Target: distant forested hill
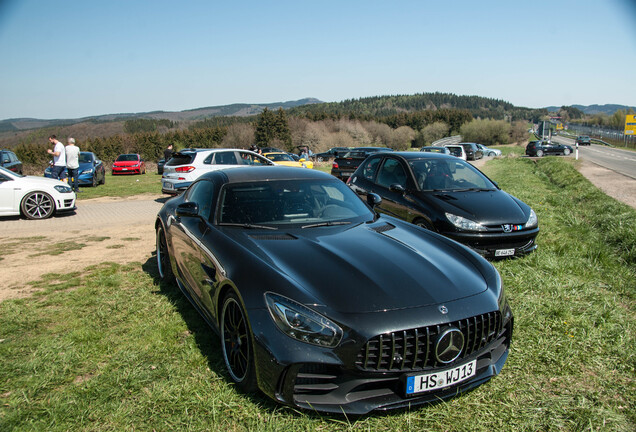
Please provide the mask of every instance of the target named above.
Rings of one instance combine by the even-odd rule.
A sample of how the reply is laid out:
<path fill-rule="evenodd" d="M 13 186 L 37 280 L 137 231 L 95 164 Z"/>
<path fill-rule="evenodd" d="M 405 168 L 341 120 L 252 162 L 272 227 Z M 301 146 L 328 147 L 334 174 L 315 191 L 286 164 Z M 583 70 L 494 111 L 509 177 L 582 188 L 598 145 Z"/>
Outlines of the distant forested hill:
<path fill-rule="evenodd" d="M 423 111 L 450 109 L 457 110 L 466 110 L 475 118 L 507 119 L 512 120 L 536 120 L 540 117 L 547 114 L 547 110 L 518 107 L 502 100 L 475 96 L 460 96 L 450 93 L 442 93 L 437 92 L 411 95 L 400 95 L 380 96 L 346 100 L 341 102 L 324 103 L 300 106 L 288 110 L 288 114 L 315 119 L 331 117 L 345 117 L 364 119 L 368 120 L 408 113 Z"/>
<path fill-rule="evenodd" d="M 0 121 L 0 132 L 11 132 L 51 127 L 70 126 L 81 123 L 90 123 L 119 122 L 140 119 L 168 120 L 173 122 L 182 121 L 197 121 L 212 117 L 230 116 L 241 117 L 257 115 L 265 109 L 274 110 L 280 108 L 287 109 L 308 104 L 322 103 L 316 98 L 305 98 L 297 101 L 280 102 L 259 104 L 236 104 L 206 107 L 174 112 L 168 111 L 158 111 L 139 113 L 129 113 L 109 114 L 73 119 L 58 119 L 46 120 L 30 118 L 23 118 L 9 119 Z"/>
<path fill-rule="evenodd" d="M 636 111 L 636 106 L 630 106 L 614 104 L 607 104 L 601 105 L 595 104 L 587 106 L 581 105 L 572 105 L 572 107 L 577 108 L 585 114 L 589 115 L 600 114 L 613 115 L 616 111 L 621 110 L 627 111 L 630 109 Z M 552 106 L 544 108 L 550 112 L 558 112 L 561 107 Z"/>

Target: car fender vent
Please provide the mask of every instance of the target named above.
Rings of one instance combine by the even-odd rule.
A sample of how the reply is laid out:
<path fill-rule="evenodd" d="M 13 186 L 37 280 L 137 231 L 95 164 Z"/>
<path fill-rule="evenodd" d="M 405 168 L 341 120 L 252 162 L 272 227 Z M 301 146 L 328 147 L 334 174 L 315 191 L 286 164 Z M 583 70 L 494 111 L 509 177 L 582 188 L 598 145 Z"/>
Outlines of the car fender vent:
<path fill-rule="evenodd" d="M 379 226 L 375 226 L 371 227 L 372 230 L 378 233 L 383 233 L 391 230 L 395 228 L 396 227 L 388 223 L 386 223 L 384 224 Z"/>
<path fill-rule="evenodd" d="M 255 240 L 295 240 L 298 238 L 296 237 L 286 233 L 284 234 L 255 234 L 249 235 L 249 237 Z"/>

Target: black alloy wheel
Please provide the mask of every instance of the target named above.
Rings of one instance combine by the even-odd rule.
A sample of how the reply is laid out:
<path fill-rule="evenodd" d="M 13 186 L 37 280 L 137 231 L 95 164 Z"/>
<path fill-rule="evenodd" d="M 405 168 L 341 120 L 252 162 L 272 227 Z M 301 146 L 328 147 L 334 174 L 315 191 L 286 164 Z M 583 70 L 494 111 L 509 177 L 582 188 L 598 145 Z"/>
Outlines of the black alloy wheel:
<path fill-rule="evenodd" d="M 49 217 L 53 214 L 55 207 L 54 202 L 51 196 L 44 192 L 35 191 L 28 194 L 24 197 L 21 204 L 21 208 L 23 215 L 29 219 L 35 220 L 36 219 L 45 219 Z"/>
<path fill-rule="evenodd" d="M 220 320 L 222 349 L 224 361 L 231 378 L 237 385 L 239 389 L 245 392 L 252 392 L 256 390 L 256 381 L 254 369 L 254 365 L 252 341 L 246 315 L 235 293 L 231 291 L 225 298 L 222 308 Z"/>
<path fill-rule="evenodd" d="M 162 226 L 158 226 L 156 233 L 156 250 L 157 264 L 160 278 L 165 281 L 171 282 L 173 280 L 173 276 L 167 244 L 165 234 Z"/>

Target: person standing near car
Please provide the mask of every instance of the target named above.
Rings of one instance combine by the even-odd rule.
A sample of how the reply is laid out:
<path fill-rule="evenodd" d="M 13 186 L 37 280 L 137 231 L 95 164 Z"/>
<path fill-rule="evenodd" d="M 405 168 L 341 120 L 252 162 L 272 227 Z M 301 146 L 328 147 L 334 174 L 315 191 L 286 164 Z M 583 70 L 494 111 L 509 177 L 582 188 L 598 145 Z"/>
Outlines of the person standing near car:
<path fill-rule="evenodd" d="M 65 149 L 63 144 L 59 141 L 57 139 L 55 135 L 52 135 L 48 138 L 50 143 L 54 145 L 54 150 L 47 149 L 47 153 L 53 156 L 53 165 L 51 171 L 53 178 L 67 182 L 66 173 L 66 162 Z"/>
<path fill-rule="evenodd" d="M 70 185 L 75 192 L 79 192 L 79 181 L 78 177 L 79 173 L 79 157 L 80 149 L 75 144 L 75 138 L 68 138 L 67 145 L 65 149 L 66 163 L 68 178 Z"/>
<path fill-rule="evenodd" d="M 167 163 L 172 156 L 173 154 L 173 145 L 171 142 L 164 151 L 164 163 Z"/>

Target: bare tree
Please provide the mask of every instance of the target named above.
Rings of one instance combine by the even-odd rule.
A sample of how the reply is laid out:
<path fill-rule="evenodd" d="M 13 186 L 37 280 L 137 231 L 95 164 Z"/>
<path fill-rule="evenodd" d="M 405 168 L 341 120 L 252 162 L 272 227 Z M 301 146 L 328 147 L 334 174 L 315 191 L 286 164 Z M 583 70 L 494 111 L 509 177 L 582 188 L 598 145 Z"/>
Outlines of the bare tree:
<path fill-rule="evenodd" d="M 254 142 L 254 129 L 251 125 L 243 123 L 237 123 L 229 126 L 226 134 L 222 142 L 223 147 L 234 148 L 249 148 Z"/>

